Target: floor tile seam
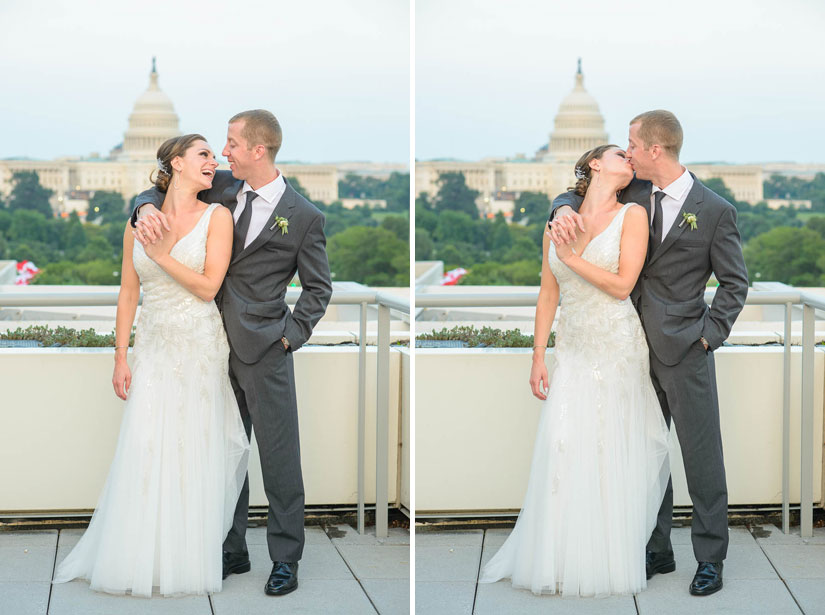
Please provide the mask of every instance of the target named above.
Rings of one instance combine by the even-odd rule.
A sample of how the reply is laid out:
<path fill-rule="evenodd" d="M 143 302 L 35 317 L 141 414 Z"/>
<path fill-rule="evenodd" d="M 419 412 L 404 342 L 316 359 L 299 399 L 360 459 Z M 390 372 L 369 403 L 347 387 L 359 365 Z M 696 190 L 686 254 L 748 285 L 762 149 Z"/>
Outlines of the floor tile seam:
<path fill-rule="evenodd" d="M 475 614 L 477 600 L 478 596 L 479 582 L 482 566 L 484 548 L 488 531 L 483 530 L 481 543 L 479 551 L 478 562 L 478 566 L 476 575 L 471 614 Z"/>
<path fill-rule="evenodd" d="M 54 586 L 52 582 L 56 571 L 56 563 L 59 545 L 60 531 L 58 531 L 54 546 L 54 558 L 52 572 L 50 579 L 49 586 L 49 592 L 46 609 L 46 615 L 50 612 L 52 594 Z"/>
<path fill-rule="evenodd" d="M 369 594 L 358 576 L 357 576 L 344 555 L 336 544 L 330 539 L 330 542 L 333 546 L 341 559 L 360 588 L 362 592 L 367 599 L 377 615 L 380 615 L 380 612 L 372 598 Z"/>
<path fill-rule="evenodd" d="M 805 613 L 796 597 L 790 588 L 786 580 L 779 570 L 762 544 L 754 536 L 754 539 L 770 565 L 774 570 L 777 576 L 781 581 L 800 612 L 804 615 Z"/>

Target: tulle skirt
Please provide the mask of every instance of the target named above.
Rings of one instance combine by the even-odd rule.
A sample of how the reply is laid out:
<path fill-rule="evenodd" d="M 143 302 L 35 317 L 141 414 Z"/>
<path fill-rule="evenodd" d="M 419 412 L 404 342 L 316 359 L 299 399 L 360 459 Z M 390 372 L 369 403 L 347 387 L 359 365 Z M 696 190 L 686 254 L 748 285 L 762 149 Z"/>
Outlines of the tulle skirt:
<path fill-rule="evenodd" d="M 228 346 L 205 348 L 195 355 L 157 339 L 143 349 L 136 346 L 132 371 L 133 379 L 125 407 L 114 458 L 90 525 L 69 555 L 57 566 L 55 584 L 82 577 L 90 582 L 91 589 L 115 594 L 152 595 L 153 587 L 162 595 L 200 594 L 220 591 L 222 583 L 222 543 L 230 527 L 247 466 L 249 445 L 228 376 Z"/>
<path fill-rule="evenodd" d="M 514 587 L 530 589 L 535 594 L 543 593 L 586 596 L 634 593 L 646 588 L 645 547 L 655 523 L 669 475 L 667 428 L 649 376 L 648 349 L 642 338 L 630 347 L 607 353 L 603 349 L 557 348 L 549 395 L 542 408 L 525 501 L 515 527 L 507 541 L 483 569 L 480 582 L 492 582 L 509 577 Z"/>

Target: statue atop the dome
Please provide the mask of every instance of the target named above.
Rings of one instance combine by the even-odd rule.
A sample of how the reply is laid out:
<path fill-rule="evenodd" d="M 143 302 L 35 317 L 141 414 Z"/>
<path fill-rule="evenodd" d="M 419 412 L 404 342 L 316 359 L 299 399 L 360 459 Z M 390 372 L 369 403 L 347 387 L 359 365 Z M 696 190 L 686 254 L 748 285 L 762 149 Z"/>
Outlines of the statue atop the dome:
<path fill-rule="evenodd" d="M 157 73 L 156 66 L 156 56 L 153 56 L 152 59 L 152 73 Z"/>
<path fill-rule="evenodd" d="M 580 57 L 578 59 L 578 63 L 577 74 L 581 75 L 582 74 L 581 61 L 582 61 Z"/>

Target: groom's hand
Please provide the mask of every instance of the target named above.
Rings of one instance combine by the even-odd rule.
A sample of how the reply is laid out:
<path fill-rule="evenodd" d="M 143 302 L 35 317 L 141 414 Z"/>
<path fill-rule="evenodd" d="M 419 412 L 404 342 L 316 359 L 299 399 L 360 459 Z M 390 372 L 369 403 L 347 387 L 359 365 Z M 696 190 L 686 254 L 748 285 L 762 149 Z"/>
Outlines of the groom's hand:
<path fill-rule="evenodd" d="M 139 241 L 145 246 L 149 243 L 153 244 L 162 239 L 164 227 L 167 231 L 171 231 L 171 227 L 165 214 L 157 209 L 154 205 L 148 204 L 142 206 L 138 214 L 138 220 L 136 224 L 136 230 L 135 234 Z"/>
<path fill-rule="evenodd" d="M 548 222 L 548 227 L 547 234 L 556 246 L 573 243 L 577 238 L 577 229 L 585 232 L 583 221 L 581 215 L 577 213 L 569 206 L 563 206 L 558 209 L 552 222 Z"/>

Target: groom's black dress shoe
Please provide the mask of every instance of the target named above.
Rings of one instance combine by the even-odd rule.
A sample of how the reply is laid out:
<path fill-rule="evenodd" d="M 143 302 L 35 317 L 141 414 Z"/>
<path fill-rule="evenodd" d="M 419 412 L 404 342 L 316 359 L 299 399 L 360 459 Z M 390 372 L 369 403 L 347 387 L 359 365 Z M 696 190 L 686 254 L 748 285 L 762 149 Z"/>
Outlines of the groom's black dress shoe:
<path fill-rule="evenodd" d="M 251 568 L 250 561 L 248 555 L 230 553 L 223 551 L 223 579 L 225 579 L 231 574 L 239 574 L 249 572 Z"/>
<path fill-rule="evenodd" d="M 722 589 L 723 584 L 722 577 L 723 563 L 703 562 L 699 562 L 697 570 L 689 590 L 692 595 L 699 596 L 710 595 Z"/>
<path fill-rule="evenodd" d="M 298 583 L 297 575 L 298 567 L 298 563 L 284 562 L 274 562 L 272 570 L 268 581 L 265 587 L 265 593 L 272 595 L 285 595 L 297 589 Z"/>
<path fill-rule="evenodd" d="M 654 574 L 665 574 L 675 571 L 675 562 L 673 554 L 661 553 L 646 551 L 646 576 L 649 581 Z"/>

